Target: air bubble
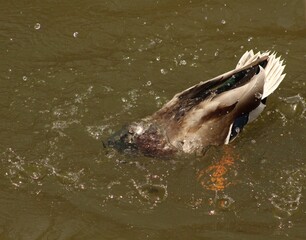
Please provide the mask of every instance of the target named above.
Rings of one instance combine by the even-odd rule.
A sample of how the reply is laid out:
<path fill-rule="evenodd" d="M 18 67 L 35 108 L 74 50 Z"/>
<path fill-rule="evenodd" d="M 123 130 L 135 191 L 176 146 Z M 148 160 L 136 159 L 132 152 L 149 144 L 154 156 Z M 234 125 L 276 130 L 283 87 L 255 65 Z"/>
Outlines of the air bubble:
<path fill-rule="evenodd" d="M 23 81 L 27 81 L 27 76 L 24 76 L 22 77 Z"/>
<path fill-rule="evenodd" d="M 221 21 L 221 22 L 223 25 L 227 23 L 226 22 L 223 18 Z"/>

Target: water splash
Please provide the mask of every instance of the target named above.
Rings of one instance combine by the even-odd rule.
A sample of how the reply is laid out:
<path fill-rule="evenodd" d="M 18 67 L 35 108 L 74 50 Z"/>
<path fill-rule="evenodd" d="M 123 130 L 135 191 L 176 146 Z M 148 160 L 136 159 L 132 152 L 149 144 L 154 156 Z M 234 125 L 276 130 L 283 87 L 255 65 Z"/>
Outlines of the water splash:
<path fill-rule="evenodd" d="M 235 200 L 231 197 L 226 194 L 221 194 L 217 192 L 214 198 L 210 198 L 209 201 L 209 205 L 214 208 L 213 209 L 209 211 L 209 215 L 213 215 L 217 213 L 222 211 L 226 211 L 230 209 L 233 205 L 235 202 Z"/>
<path fill-rule="evenodd" d="M 287 214 L 287 216 L 291 216 L 294 212 L 298 210 L 301 204 L 301 200 L 303 187 L 303 182 L 306 178 L 306 176 L 302 169 L 298 169 L 296 170 L 285 170 L 279 177 L 279 184 L 280 188 L 276 188 L 271 194 L 270 201 L 275 208 L 280 211 L 277 216 L 283 216 L 283 212 Z"/>
<path fill-rule="evenodd" d="M 296 95 L 288 97 L 281 98 L 285 103 L 289 104 L 291 110 L 295 113 L 299 115 L 299 117 L 305 119 L 306 117 L 306 100 L 299 94 Z"/>
<path fill-rule="evenodd" d="M 152 39 L 148 38 L 146 39 L 147 43 L 143 44 L 140 45 L 138 49 L 139 52 L 141 52 L 156 48 L 158 46 L 162 43 L 163 40 L 159 38 L 154 38 Z"/>
<path fill-rule="evenodd" d="M 278 109 L 275 109 L 275 112 L 279 114 L 282 121 L 282 125 L 285 126 L 287 125 L 288 121 L 286 116 L 283 112 Z"/>
<path fill-rule="evenodd" d="M 90 136 L 97 140 L 101 139 L 101 138 L 106 130 L 109 129 L 110 125 L 103 125 L 99 126 L 88 126 L 86 127 L 86 131 L 88 132 Z"/>
<path fill-rule="evenodd" d="M 77 170 L 73 171 L 59 167 L 61 161 L 58 161 L 64 157 L 61 153 L 58 153 L 58 147 L 56 142 L 50 141 L 49 144 L 49 151 L 45 157 L 32 159 L 32 158 L 28 156 L 26 157 L 21 155 L 11 148 L 9 148 L 0 155 L 1 157 L 2 166 L 6 169 L 5 173 L 5 177 L 10 180 L 11 185 L 17 188 L 31 188 L 36 195 L 43 191 L 45 181 L 49 182 L 50 179 L 55 179 L 52 184 L 59 184 L 65 189 L 85 189 L 85 186 L 81 180 L 84 175 L 84 169 Z"/>
<path fill-rule="evenodd" d="M 165 201 L 168 195 L 167 184 L 163 184 L 163 179 L 157 175 L 147 175 L 146 178 L 146 182 L 144 183 L 140 183 L 136 182 L 133 178 L 131 181 L 139 194 L 142 198 L 155 205 L 164 201 Z"/>
<path fill-rule="evenodd" d="M 12 148 L 9 148 L 1 154 L 1 160 L 3 168 L 6 169 L 5 175 L 9 180 L 12 185 L 17 188 L 23 187 L 29 184 L 33 184 L 41 187 L 43 178 L 46 176 L 46 171 L 43 170 L 40 165 L 34 162 L 30 162 L 23 156 L 19 154 Z"/>

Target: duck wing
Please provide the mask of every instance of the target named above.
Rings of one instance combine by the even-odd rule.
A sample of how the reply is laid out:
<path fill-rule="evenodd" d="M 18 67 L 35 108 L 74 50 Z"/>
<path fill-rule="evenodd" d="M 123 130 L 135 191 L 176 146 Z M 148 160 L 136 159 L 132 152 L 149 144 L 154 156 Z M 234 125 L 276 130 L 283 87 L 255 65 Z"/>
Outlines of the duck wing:
<path fill-rule="evenodd" d="M 264 108 L 266 99 L 278 86 L 286 74 L 282 74 L 284 69 L 283 62 L 273 54 L 267 52 L 254 54 L 252 50 L 246 52 L 239 61 L 235 69 L 218 76 L 214 78 L 191 87 L 184 91 L 177 94 L 157 112 L 151 116 L 154 121 L 164 128 L 170 143 L 186 152 L 190 152 L 208 145 L 213 145 L 226 144 L 237 136 L 243 126 L 258 116 Z"/>

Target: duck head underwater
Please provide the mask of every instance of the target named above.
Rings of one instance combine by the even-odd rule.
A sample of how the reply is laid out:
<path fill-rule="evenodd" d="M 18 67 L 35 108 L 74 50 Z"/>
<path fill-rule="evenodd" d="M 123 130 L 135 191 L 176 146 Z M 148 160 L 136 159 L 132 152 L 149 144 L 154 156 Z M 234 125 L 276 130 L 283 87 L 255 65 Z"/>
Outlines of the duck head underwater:
<path fill-rule="evenodd" d="M 237 137 L 246 124 L 256 119 L 265 107 L 267 97 L 274 92 L 285 77 L 283 73 L 285 66 L 280 58 L 276 58 L 276 54 L 268 52 L 254 54 L 253 50 L 244 53 L 237 65 L 235 69 L 218 76 L 212 79 L 197 84 L 177 94 L 159 110 L 150 116 L 132 123 L 110 137 L 108 141 L 108 146 L 113 147 L 120 151 L 136 152 L 155 157 L 163 157 L 181 153 L 201 153 L 207 146 L 227 144 Z"/>

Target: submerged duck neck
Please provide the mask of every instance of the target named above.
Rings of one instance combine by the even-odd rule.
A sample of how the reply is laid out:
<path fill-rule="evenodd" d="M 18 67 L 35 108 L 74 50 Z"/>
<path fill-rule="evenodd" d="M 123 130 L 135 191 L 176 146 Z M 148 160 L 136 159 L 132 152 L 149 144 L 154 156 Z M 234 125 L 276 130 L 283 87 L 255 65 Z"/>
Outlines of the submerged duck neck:
<path fill-rule="evenodd" d="M 178 150 L 170 144 L 166 136 L 165 132 L 159 125 L 154 122 L 148 122 L 144 120 L 139 122 L 135 122 L 128 126 L 123 128 L 119 131 L 114 134 L 108 141 L 108 145 L 115 148 L 120 151 L 136 153 L 141 153 L 148 156 L 153 156 L 164 157 L 172 155 Z"/>

